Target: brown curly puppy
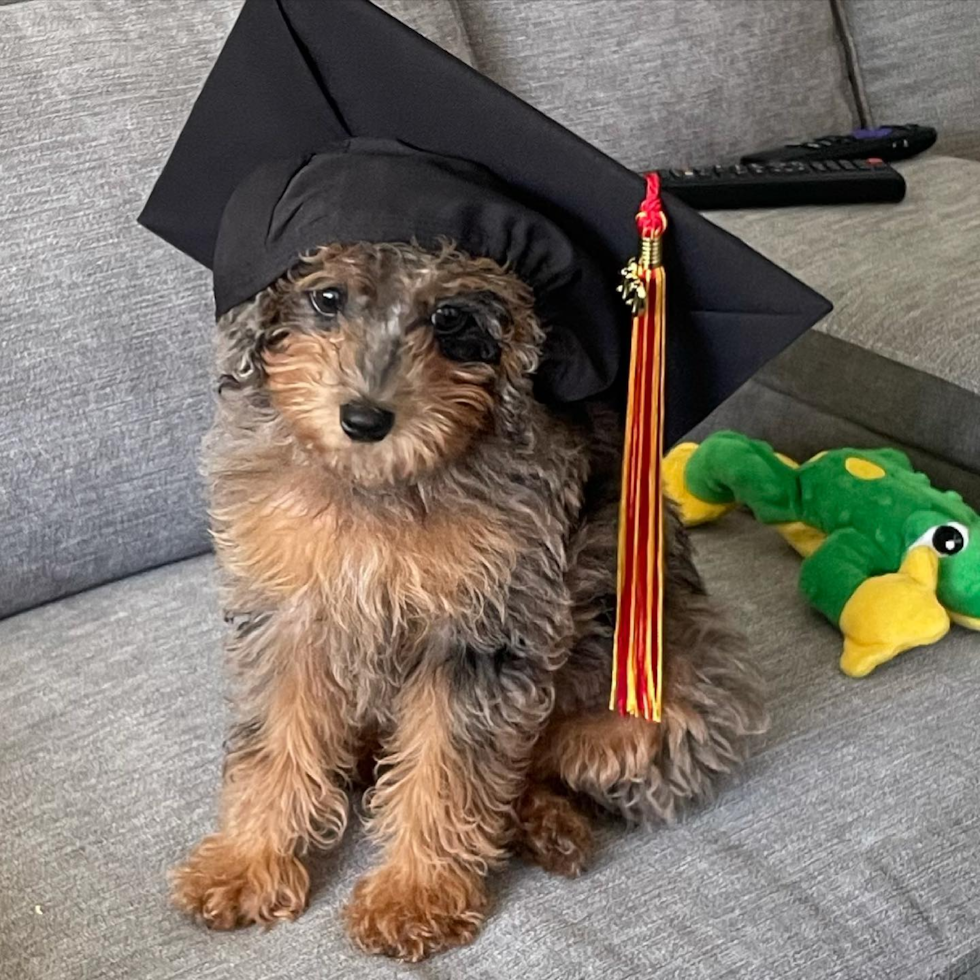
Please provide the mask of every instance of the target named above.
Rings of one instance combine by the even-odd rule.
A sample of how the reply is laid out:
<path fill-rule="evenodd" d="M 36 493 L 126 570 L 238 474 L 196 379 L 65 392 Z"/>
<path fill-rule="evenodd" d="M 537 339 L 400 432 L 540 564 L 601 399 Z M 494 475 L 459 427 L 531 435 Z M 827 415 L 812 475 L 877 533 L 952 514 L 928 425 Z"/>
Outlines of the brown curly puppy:
<path fill-rule="evenodd" d="M 579 874 L 590 852 L 590 824 L 572 797 L 581 793 L 635 821 L 672 818 L 682 803 L 708 795 L 714 779 L 744 758 L 749 737 L 763 727 L 762 705 L 740 656 L 742 643 L 704 593 L 678 522 L 671 518 L 664 721 L 659 725 L 619 717 L 607 709 L 615 583 L 619 436 L 609 414 L 592 407 L 557 413 L 534 399 L 532 384 L 543 341 L 530 289 L 491 260 L 474 260 L 447 246 L 437 253 L 403 245 L 327 246 L 218 322 L 222 398 L 208 447 L 214 540 L 225 579 L 229 658 L 237 681 L 237 719 L 228 744 L 220 825 L 174 873 L 174 901 L 217 929 L 290 918 L 304 910 L 310 881 L 301 859 L 307 847 L 336 845 L 347 825 L 348 786 L 368 745 L 378 745 L 377 780 L 365 798 L 382 863 L 358 884 L 345 914 L 350 934 L 363 949 L 411 960 L 473 939 L 486 912 L 486 875 L 511 849 L 562 875 Z"/>

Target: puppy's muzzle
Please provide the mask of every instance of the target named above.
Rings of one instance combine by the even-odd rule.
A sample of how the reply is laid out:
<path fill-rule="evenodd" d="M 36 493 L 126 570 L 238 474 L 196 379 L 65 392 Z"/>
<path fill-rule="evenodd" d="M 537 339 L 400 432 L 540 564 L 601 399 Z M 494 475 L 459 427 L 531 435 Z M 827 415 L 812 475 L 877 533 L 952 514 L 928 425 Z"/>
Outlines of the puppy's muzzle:
<path fill-rule="evenodd" d="M 395 417 L 392 412 L 371 403 L 362 401 L 345 403 L 340 409 L 340 420 L 342 429 L 350 439 L 360 442 L 376 442 L 385 438 L 392 429 Z"/>

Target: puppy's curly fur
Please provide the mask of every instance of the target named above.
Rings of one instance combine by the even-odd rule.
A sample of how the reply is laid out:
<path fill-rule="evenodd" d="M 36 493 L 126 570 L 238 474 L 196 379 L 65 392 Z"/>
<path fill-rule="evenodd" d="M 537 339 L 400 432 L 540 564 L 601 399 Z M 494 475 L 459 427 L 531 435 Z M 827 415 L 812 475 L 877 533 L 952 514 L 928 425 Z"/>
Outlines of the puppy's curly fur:
<path fill-rule="evenodd" d="M 350 935 L 363 949 L 413 960 L 473 938 L 486 912 L 486 873 L 513 850 L 562 875 L 578 875 L 589 855 L 592 831 L 579 794 L 634 821 L 672 820 L 683 803 L 708 796 L 717 777 L 736 767 L 765 720 L 753 677 L 742 660 L 742 643 L 704 592 L 682 529 L 670 515 L 664 716 L 659 726 L 607 711 L 615 587 L 618 472 L 616 420 L 596 405 L 560 413 L 535 400 L 532 384 L 544 341 L 529 287 L 488 259 L 472 259 L 448 245 L 436 252 L 405 245 L 328 246 L 306 257 L 286 276 L 218 321 L 218 361 L 222 392 L 208 448 L 213 535 L 224 578 L 229 657 L 236 685 L 236 721 L 228 741 L 220 825 L 174 873 L 174 900 L 216 929 L 295 917 L 305 906 L 310 881 L 301 859 L 308 845 L 326 848 L 340 840 L 347 822 L 349 786 L 364 755 L 377 749 L 377 779 L 366 795 L 370 826 L 384 853 L 380 865 L 358 884 L 345 914 Z M 351 404 L 385 409 L 394 427 L 365 441 L 341 422 Z"/>

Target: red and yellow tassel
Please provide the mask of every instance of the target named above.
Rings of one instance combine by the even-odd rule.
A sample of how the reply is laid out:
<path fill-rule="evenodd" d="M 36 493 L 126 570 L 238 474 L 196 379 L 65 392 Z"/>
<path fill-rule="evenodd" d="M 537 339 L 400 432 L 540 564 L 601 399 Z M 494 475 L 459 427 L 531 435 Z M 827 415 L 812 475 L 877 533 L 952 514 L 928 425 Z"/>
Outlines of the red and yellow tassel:
<path fill-rule="evenodd" d="M 621 713 L 659 722 L 661 715 L 664 564 L 664 518 L 661 488 L 661 461 L 663 456 L 665 351 L 665 276 L 662 240 L 667 224 L 660 197 L 659 175 L 647 174 L 647 194 L 637 215 L 641 247 L 640 255 L 626 267 L 621 292 L 634 311 L 619 523 L 618 594 L 613 669 L 614 673 L 610 707 Z"/>

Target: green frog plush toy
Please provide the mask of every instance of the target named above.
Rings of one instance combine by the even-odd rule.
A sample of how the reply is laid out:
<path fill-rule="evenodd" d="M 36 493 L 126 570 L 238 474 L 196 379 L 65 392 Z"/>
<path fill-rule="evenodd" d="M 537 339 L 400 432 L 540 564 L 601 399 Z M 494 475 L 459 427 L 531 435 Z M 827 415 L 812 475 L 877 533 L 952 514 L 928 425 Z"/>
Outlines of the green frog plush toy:
<path fill-rule="evenodd" d="M 714 520 L 741 503 L 747 506 L 758 520 L 773 525 L 804 558 L 799 583 L 809 602 L 842 630 L 844 641 L 840 667 L 849 676 L 862 677 L 905 650 L 937 642 L 949 630 L 951 621 L 972 629 L 980 629 L 980 516 L 955 492 L 935 489 L 924 474 L 914 471 L 906 454 L 891 448 L 872 450 L 841 449 L 822 452 L 800 466 L 763 443 L 734 432 L 721 430 L 701 443 L 678 444 L 664 459 L 665 492 L 677 503 L 682 519 L 689 526 Z"/>

